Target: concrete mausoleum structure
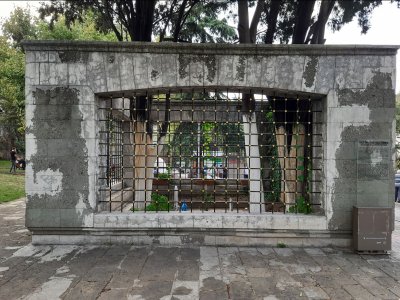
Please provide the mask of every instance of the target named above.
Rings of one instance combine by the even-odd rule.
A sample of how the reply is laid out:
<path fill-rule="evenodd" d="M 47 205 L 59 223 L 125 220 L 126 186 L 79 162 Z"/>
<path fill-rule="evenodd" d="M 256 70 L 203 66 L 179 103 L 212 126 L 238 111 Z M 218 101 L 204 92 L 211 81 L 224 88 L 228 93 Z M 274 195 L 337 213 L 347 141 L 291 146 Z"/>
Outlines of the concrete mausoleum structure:
<path fill-rule="evenodd" d="M 26 224 L 33 234 L 33 244 L 123 243 L 146 244 L 152 243 L 170 245 L 182 244 L 207 245 L 276 245 L 279 241 L 289 245 L 331 245 L 350 246 L 352 236 L 352 206 L 393 208 L 394 202 L 395 78 L 395 60 L 398 46 L 340 45 L 237 45 L 204 44 L 29 41 L 23 43 L 26 54 L 26 191 L 27 195 Z M 99 209 L 99 147 L 99 108 L 103 97 L 146 91 L 196 89 L 266 92 L 278 95 L 301 95 L 319 102 L 321 111 L 322 153 L 320 179 L 321 183 L 321 213 L 315 214 L 255 212 L 246 213 L 168 212 L 150 213 L 106 212 Z"/>

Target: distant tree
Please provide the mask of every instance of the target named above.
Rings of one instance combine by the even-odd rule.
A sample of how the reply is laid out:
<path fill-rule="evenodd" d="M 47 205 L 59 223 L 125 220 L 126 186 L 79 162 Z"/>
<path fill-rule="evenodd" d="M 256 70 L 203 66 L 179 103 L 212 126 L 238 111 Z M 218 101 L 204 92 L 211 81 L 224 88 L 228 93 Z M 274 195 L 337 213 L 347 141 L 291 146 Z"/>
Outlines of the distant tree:
<path fill-rule="evenodd" d="M 400 93 L 396 95 L 396 134 L 399 135 L 400 135 Z"/>
<path fill-rule="evenodd" d="M 10 15 L 2 24 L 2 29 L 4 36 L 13 41 L 13 46 L 20 47 L 20 42 L 25 39 L 36 39 L 36 30 L 35 25 L 37 20 L 32 16 L 30 10 L 29 6 L 25 8 L 16 7 Z"/>
<path fill-rule="evenodd" d="M 175 42 L 206 43 L 225 43 L 234 42 L 237 38 L 235 29 L 227 23 L 227 19 L 219 16 L 223 13 L 227 11 L 231 6 L 229 2 L 203 1 L 182 1 L 174 0 L 172 1 L 165 1 L 162 5 L 161 2 L 156 7 L 156 19 L 153 32 L 156 37 L 159 37 L 159 42 L 167 39 Z"/>
<path fill-rule="evenodd" d="M 57 21 L 55 21 L 52 25 L 48 22 L 44 20 L 37 22 L 36 29 L 36 35 L 37 39 L 46 40 L 87 40 L 110 41 L 117 41 L 117 39 L 113 32 L 100 31 L 96 29 L 95 19 L 93 11 L 89 11 L 84 15 L 82 17 L 82 22 L 76 21 L 70 24 L 68 28 L 65 23 L 65 19 L 62 15 Z"/>
<path fill-rule="evenodd" d="M 240 43 L 246 41 L 252 43 L 262 43 L 270 44 L 274 42 L 282 43 L 305 44 L 324 44 L 325 40 L 325 29 L 327 26 L 334 31 L 340 30 L 346 24 L 352 21 L 356 17 L 362 33 L 366 33 L 371 26 L 370 21 L 371 14 L 376 7 L 382 4 L 382 0 L 357 0 L 353 1 L 343 0 L 309 0 L 305 1 L 301 0 L 244 0 L 242 1 L 231 1 L 232 6 L 237 5 L 238 10 L 237 17 L 239 36 L 241 31 L 245 30 L 239 38 Z M 248 17 L 248 7 L 255 6 L 253 18 L 250 23 Z M 400 0 L 391 0 L 391 2 L 397 2 L 400 7 Z"/>
<path fill-rule="evenodd" d="M 24 152 L 25 115 L 24 114 L 25 109 L 24 82 L 25 60 L 22 51 L 11 46 L 10 45 L 5 37 L 0 37 L 0 106 L 1 110 L 0 115 L 0 125 L 3 131 L 3 134 L 0 138 L 0 143 L 8 144 L 8 147 L 13 146 L 17 146 L 18 150 Z"/>
<path fill-rule="evenodd" d="M 92 0 L 72 1 L 74 0 L 60 1 L 52 0 L 51 3 L 44 3 L 39 10 L 42 20 L 47 16 L 51 16 L 50 23 L 53 24 L 61 16 L 65 16 L 65 22 L 68 27 L 76 21 L 82 22 L 84 15 L 89 11 L 93 11 L 97 30 L 107 32 L 110 30 L 114 33 L 118 41 L 128 40 L 137 41 L 151 41 L 154 19 L 154 13 L 156 4 L 156 0 L 118 0 L 114 1 L 108 0 Z"/>
<path fill-rule="evenodd" d="M 119 41 L 127 40 L 136 41 L 151 41 L 153 36 L 159 41 L 169 40 L 176 42 L 180 41 L 191 42 L 232 42 L 235 38 L 235 31 L 229 26 L 224 18 L 219 18 L 219 14 L 230 8 L 230 1 L 188 0 L 157 1 L 153 0 L 88 0 L 76 1 L 72 0 L 62 1 L 53 0 L 49 3 L 44 3 L 39 10 L 41 19 L 51 16 L 50 24 L 54 24 L 62 15 L 65 19 L 65 23 L 68 27 L 76 21 L 82 21 L 83 17 L 87 11 L 93 11 L 96 27 L 100 31 L 113 31 Z"/>
<path fill-rule="evenodd" d="M 107 33 L 96 31 L 93 13 L 89 12 L 82 16 L 82 22 L 71 23 L 69 28 L 66 26 L 62 17 L 51 26 L 50 23 L 44 20 L 37 20 L 31 16 L 30 8 L 19 8 L 18 6 L 2 24 L 2 29 L 5 36 L 0 36 L 0 124 L 2 136 L 0 138 L 0 143 L 7 144 L 7 149 L 13 145 L 17 145 L 19 151 L 24 152 L 25 122 L 25 100 L 24 89 L 25 57 L 23 51 L 20 46 L 20 42 L 24 39 L 73 40 L 116 40 L 114 33 Z"/>

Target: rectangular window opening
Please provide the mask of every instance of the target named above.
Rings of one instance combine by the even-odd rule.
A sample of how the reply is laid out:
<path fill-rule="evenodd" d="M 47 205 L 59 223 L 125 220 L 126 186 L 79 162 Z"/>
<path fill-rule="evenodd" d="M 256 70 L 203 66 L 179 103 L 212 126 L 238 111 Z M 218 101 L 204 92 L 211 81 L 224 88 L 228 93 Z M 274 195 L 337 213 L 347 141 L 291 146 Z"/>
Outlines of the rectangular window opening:
<path fill-rule="evenodd" d="M 263 94 L 243 94 L 226 91 L 166 91 L 136 95 L 101 98 L 99 106 L 99 200 L 99 211 L 117 211 L 135 213 L 173 212 L 180 213 L 200 212 L 219 213 L 291 213 L 322 214 L 323 166 L 323 125 L 321 100 L 307 97 L 280 97 Z"/>

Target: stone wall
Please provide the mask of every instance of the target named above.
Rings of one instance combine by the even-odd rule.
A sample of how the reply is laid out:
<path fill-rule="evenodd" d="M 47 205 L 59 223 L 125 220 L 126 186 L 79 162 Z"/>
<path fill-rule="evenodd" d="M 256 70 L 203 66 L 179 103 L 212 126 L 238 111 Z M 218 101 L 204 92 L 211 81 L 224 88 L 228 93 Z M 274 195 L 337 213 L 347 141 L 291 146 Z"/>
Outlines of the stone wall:
<path fill-rule="evenodd" d="M 351 213 L 353 205 L 393 207 L 395 100 L 395 58 L 397 47 L 389 46 L 260 45 L 187 45 L 167 43 L 126 43 L 36 41 L 23 43 L 26 53 L 26 159 L 27 226 L 38 236 L 68 231 L 82 234 L 96 228 L 96 214 L 98 183 L 98 96 L 144 93 L 148 90 L 199 88 L 221 89 L 240 92 L 249 90 L 266 94 L 301 95 L 322 100 L 324 143 L 324 160 L 319 163 L 323 169 L 324 187 L 322 193 L 325 216 L 319 231 L 329 233 L 351 233 Z M 271 229 L 266 221 L 259 230 L 278 230 L 279 226 Z M 163 223 L 159 221 L 143 229 L 159 228 Z M 239 221 L 232 230 L 254 230 L 240 227 Z M 167 228 L 182 227 L 168 222 Z M 127 216 L 134 224 L 136 215 Z M 308 229 L 294 226 L 292 231 Z M 201 221 L 189 227 L 203 226 Z M 281 229 L 292 229 L 283 224 Z M 309 216 L 311 225 L 313 216 Z"/>

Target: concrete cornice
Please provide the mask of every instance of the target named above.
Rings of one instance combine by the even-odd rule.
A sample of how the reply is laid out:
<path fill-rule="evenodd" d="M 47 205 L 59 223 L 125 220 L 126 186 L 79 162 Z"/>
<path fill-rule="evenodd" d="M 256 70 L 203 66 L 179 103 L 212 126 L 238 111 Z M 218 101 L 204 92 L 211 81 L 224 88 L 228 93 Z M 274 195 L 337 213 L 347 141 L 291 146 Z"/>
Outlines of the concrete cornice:
<path fill-rule="evenodd" d="M 329 55 L 396 55 L 400 45 L 291 45 L 274 44 L 272 45 L 258 44 L 197 44 L 165 42 L 161 43 L 141 42 L 114 42 L 80 41 L 57 41 L 35 40 L 33 41 L 23 41 L 22 44 L 25 51 L 74 51 L 97 52 L 116 52 L 139 53 L 185 54 L 224 55 L 228 54 L 235 55 L 316 55 L 320 56 Z"/>

